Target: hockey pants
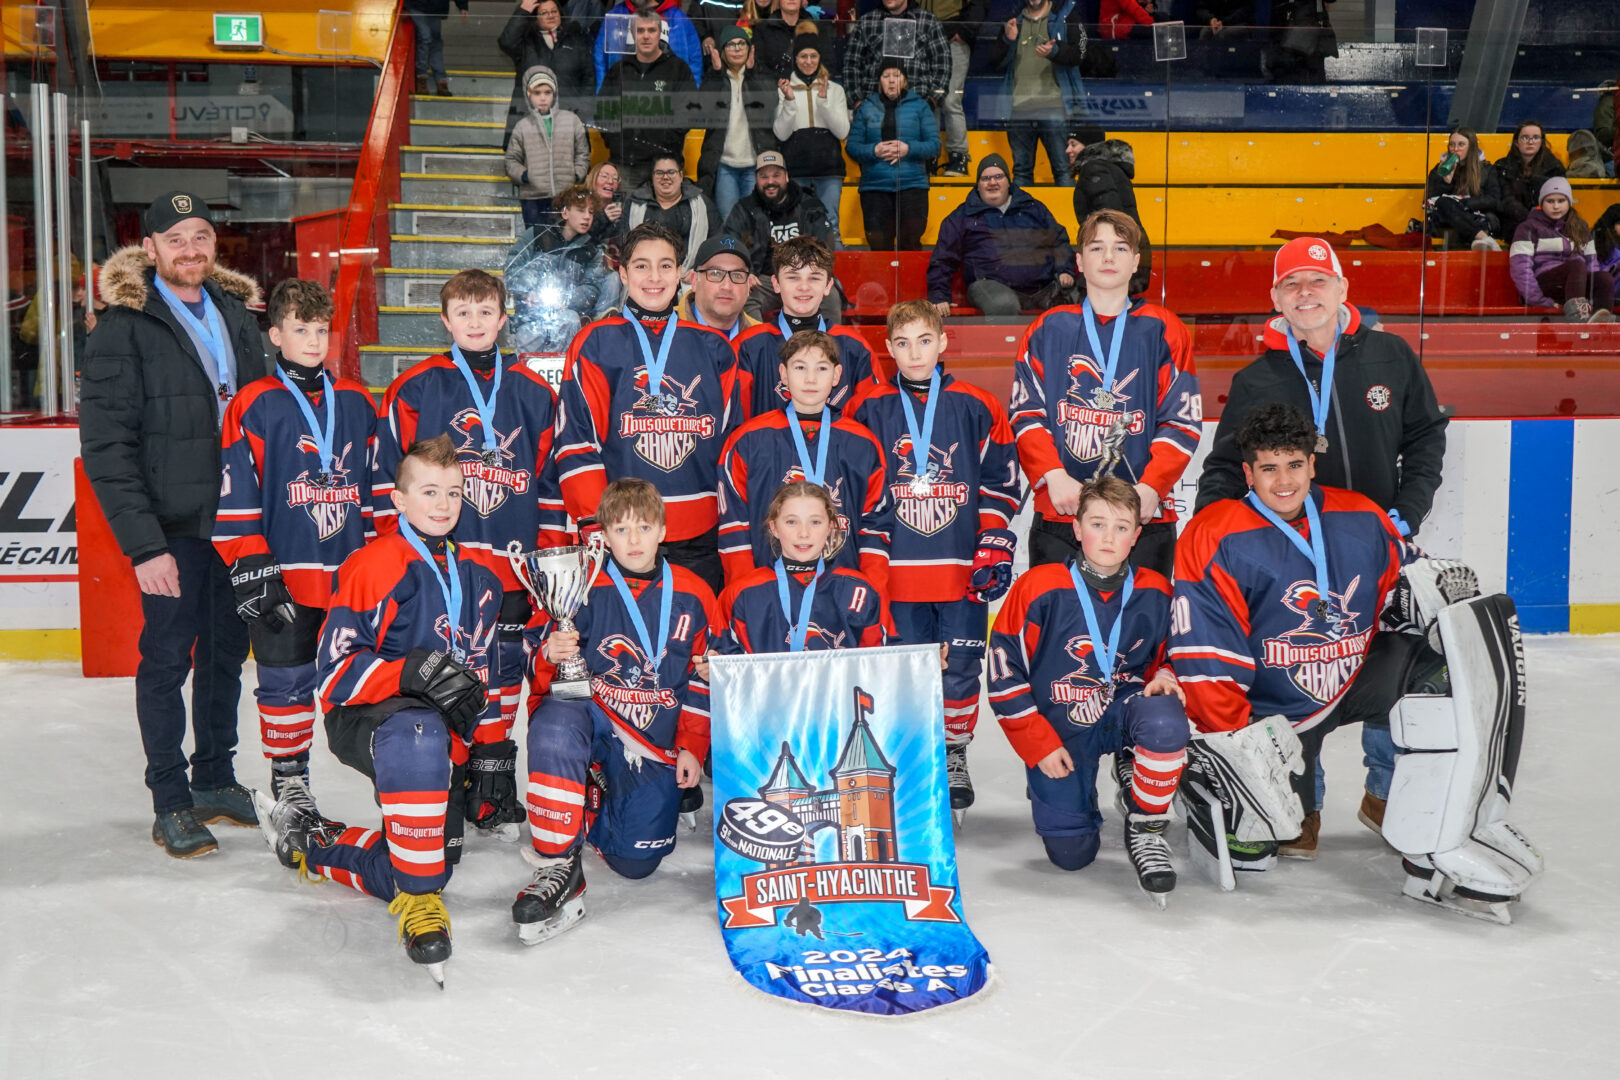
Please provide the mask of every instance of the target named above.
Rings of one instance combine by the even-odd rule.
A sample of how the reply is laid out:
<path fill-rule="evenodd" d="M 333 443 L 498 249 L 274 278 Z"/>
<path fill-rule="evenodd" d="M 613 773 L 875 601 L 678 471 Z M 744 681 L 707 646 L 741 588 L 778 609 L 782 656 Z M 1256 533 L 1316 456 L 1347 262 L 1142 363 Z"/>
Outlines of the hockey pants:
<path fill-rule="evenodd" d="M 900 642 L 906 644 L 948 644 L 947 666 L 943 674 L 944 717 L 947 743 L 954 744 L 970 742 L 977 722 L 988 621 L 988 605 L 965 598 L 959 601 L 927 603 L 891 602 L 890 609 Z"/>

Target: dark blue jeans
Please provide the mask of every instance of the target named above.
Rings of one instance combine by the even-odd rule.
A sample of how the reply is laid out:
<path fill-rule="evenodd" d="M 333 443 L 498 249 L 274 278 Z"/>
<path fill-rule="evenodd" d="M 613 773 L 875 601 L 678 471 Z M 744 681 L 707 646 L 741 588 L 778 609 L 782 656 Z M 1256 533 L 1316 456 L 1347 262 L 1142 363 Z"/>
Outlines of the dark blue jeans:
<path fill-rule="evenodd" d="M 446 16 L 408 12 L 415 26 L 416 32 L 415 54 L 416 74 L 422 77 L 430 77 L 439 81 L 447 81 L 443 52 L 444 42 L 442 25 Z"/>
<path fill-rule="evenodd" d="M 1013 160 L 1013 182 L 1021 186 L 1033 185 L 1037 141 L 1045 147 L 1055 184 L 1062 186 L 1071 184 L 1070 169 L 1065 150 L 1067 134 L 1067 121 L 1060 116 L 1041 120 L 1011 120 L 1007 128 L 1007 136 Z"/>
<path fill-rule="evenodd" d="M 155 813 L 162 814 L 192 806 L 191 787 L 212 789 L 234 782 L 232 760 L 236 742 L 242 665 L 248 653 L 248 630 L 236 613 L 228 571 L 210 542 L 199 539 L 170 539 L 170 550 L 178 565 L 181 597 L 142 596 L 143 629 L 139 639 L 140 662 L 136 676 L 136 711 L 147 761 L 145 780 L 152 794 Z M 189 673 L 193 674 L 191 712 L 194 747 L 188 781 L 184 742 L 187 714 L 181 690 Z"/>

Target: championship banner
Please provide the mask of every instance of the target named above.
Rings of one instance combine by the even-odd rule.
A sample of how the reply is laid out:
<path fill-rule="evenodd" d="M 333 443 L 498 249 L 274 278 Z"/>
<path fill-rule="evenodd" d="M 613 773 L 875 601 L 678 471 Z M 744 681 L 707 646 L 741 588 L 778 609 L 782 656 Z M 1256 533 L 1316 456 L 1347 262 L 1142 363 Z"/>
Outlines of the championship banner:
<path fill-rule="evenodd" d="M 967 998 L 986 986 L 990 958 L 964 921 L 959 893 L 944 760 L 943 704 L 938 649 L 930 645 L 886 648 L 712 657 L 710 662 L 715 816 L 715 874 L 722 938 L 737 971 L 759 990 L 792 1001 L 878 1015 L 904 1015 Z"/>

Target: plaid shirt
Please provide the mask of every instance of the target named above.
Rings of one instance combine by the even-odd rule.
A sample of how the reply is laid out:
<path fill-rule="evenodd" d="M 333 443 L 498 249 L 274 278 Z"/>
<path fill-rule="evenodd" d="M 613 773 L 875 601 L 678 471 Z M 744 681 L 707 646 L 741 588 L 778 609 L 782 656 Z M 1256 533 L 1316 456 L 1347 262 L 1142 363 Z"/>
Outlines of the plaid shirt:
<path fill-rule="evenodd" d="M 933 14 L 908 6 L 903 13 L 893 16 L 881 7 L 860 17 L 850 38 L 844 62 L 845 89 L 856 101 L 877 93 L 879 69 L 883 56 L 884 22 L 890 19 L 907 19 L 917 23 L 917 41 L 914 55 L 903 63 L 910 89 L 933 105 L 948 89 L 951 69 L 951 55 L 941 23 Z"/>

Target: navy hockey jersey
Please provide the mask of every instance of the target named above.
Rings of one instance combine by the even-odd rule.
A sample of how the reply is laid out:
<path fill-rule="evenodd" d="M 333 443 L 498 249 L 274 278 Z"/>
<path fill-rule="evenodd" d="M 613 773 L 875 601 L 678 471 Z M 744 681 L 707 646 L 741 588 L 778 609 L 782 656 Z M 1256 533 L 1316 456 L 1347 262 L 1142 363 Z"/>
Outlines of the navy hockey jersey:
<path fill-rule="evenodd" d="M 222 425 L 222 481 L 213 541 L 226 565 L 248 555 L 271 553 L 280 565 L 285 585 L 296 604 L 325 609 L 330 598 L 333 571 L 374 535 L 373 464 L 377 447 L 378 414 L 364 386 L 344 379 L 331 380 L 336 404 L 330 471 L 322 462 L 318 444 L 288 386 L 276 375 L 249 382 L 229 403 Z M 324 426 L 327 416 L 324 390 L 309 396 L 317 422 Z"/>
<path fill-rule="evenodd" d="M 1054 511 L 1042 477 L 1060 467 L 1080 482 L 1091 479 L 1101 468 L 1105 439 L 1122 412 L 1129 420 L 1122 461 L 1114 473 L 1131 483 L 1146 483 L 1158 492 L 1162 501 L 1155 522 L 1177 519 L 1169 494 L 1186 468 L 1202 434 L 1202 408 L 1190 337 L 1181 320 L 1164 308 L 1138 300 L 1131 303 L 1112 390 L 1101 385 L 1115 319 L 1098 317 L 1098 336 L 1105 355 L 1093 358 L 1081 306 L 1067 305 L 1050 309 L 1030 323 L 1017 350 L 1009 411 L 1023 469 L 1034 490 L 1036 509 L 1046 520 L 1072 520 Z"/>
<path fill-rule="evenodd" d="M 521 588 L 507 558 L 507 544 L 516 539 L 526 550 L 568 543 L 568 532 L 553 445 L 557 401 L 550 385 L 515 354 L 503 351 L 500 356 L 503 372 L 493 418 L 495 449 L 486 456 L 484 424 L 464 376 L 449 356 L 435 354 L 398 376 L 386 391 L 382 408 L 387 425 L 379 440 L 378 489 L 383 500 L 391 490 L 399 461 L 414 442 L 447 433 L 456 444 L 464 478 L 462 511 L 455 535 L 467 556 L 494 571 L 508 592 Z M 395 527 L 391 504 L 386 515 L 379 508 L 379 532 Z M 481 392 L 488 395 L 494 376 L 473 371 Z"/>
<path fill-rule="evenodd" d="M 739 385 L 747 417 L 753 417 L 784 408 L 791 400 L 786 388 L 780 381 L 780 349 L 787 341 L 774 318 L 744 330 L 733 342 L 738 358 Z M 836 411 L 845 408 L 854 390 L 873 377 L 873 361 L 870 349 L 857 331 L 847 326 L 835 326 L 826 330 L 838 347 L 841 376 L 829 399 L 829 405 Z"/>
<path fill-rule="evenodd" d="M 1325 619 L 1319 611 L 1313 562 L 1245 500 L 1220 500 L 1194 515 L 1177 544 L 1173 632 L 1169 657 L 1187 694 L 1187 713 L 1201 731 L 1235 730 L 1257 716 L 1285 715 L 1299 731 L 1311 728 L 1349 686 L 1359 670 L 1401 566 L 1404 549 L 1395 526 L 1377 504 L 1354 491 L 1314 486 L 1308 495 L 1318 505 L 1326 546 L 1330 607 Z M 1308 521 L 1302 514 L 1295 526 L 1308 537 Z"/>
<path fill-rule="evenodd" d="M 726 438 L 743 415 L 736 385 L 736 357 L 727 338 L 718 330 L 682 320 L 671 329 L 676 334 L 661 387 L 649 387 L 645 359 L 628 318 L 613 316 L 584 326 L 570 345 L 562 383 L 557 457 L 568 514 L 577 520 L 593 514 L 607 483 L 630 476 L 645 479 L 656 485 L 666 504 L 667 540 L 678 541 L 701 536 L 717 526 L 718 465 Z M 658 350 L 663 322 L 646 326 L 650 347 Z"/>
<path fill-rule="evenodd" d="M 898 379 L 863 384 L 845 409 L 845 415 L 870 429 L 885 449 L 887 486 L 894 508 L 887 592 L 893 602 L 950 602 L 964 598 L 981 531 L 1006 528 L 1017 511 L 1022 494 L 1011 427 L 1004 407 L 983 389 L 944 373 L 928 454 L 926 495 L 912 489 L 917 463 L 902 400 Z M 926 413 L 926 397 L 911 395 L 919 429 Z"/>
<path fill-rule="evenodd" d="M 673 589 L 669 636 L 664 655 L 655 667 L 647 655 L 621 596 L 604 568 L 574 620 L 591 679 L 593 699 L 609 716 L 626 750 L 656 761 L 674 762 L 678 731 L 695 726 L 707 731 L 709 720 L 709 689 L 691 662 L 708 652 L 722 624 L 714 594 L 702 580 L 685 568 L 671 564 Z M 649 579 L 624 575 L 649 634 L 657 638 L 663 592 L 662 569 L 665 563 L 662 559 Z M 534 688 L 537 698 L 555 672 L 540 650 L 554 626 L 542 610 L 535 613 L 524 635 L 533 646 Z"/>
<path fill-rule="evenodd" d="M 805 474 L 785 409 L 778 408 L 749 420 L 730 437 L 722 458 L 720 552 L 728 584 L 756 567 L 775 565 L 764 518 L 777 491 L 785 482 L 804 478 Z M 858 567 L 880 587 L 885 587 L 894 509 L 886 487 L 885 454 L 873 434 L 852 419 L 834 419 L 827 449 L 825 483 L 834 501 L 845 540 L 831 565 L 852 568 Z M 802 433 L 812 462 L 818 459 L 822 424 L 818 421 L 802 421 Z"/>

